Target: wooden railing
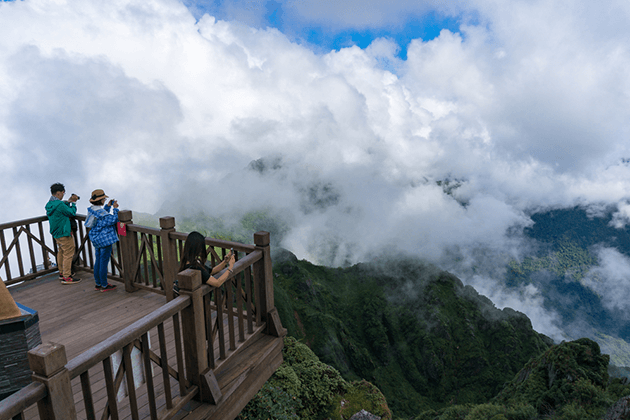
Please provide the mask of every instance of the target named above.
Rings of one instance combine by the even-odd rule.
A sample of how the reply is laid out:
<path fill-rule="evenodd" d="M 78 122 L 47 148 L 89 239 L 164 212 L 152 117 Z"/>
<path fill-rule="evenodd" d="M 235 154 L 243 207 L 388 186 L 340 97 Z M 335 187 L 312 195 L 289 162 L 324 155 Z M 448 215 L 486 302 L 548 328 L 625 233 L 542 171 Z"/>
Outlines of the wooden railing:
<path fill-rule="evenodd" d="M 0 259 L 0 273 L 4 272 L 4 276 L 0 275 L 4 279 L 6 286 L 43 276 L 57 270 L 55 262 L 57 251 L 57 244 L 49 233 L 47 215 L 13 222 L 0 224 L 0 246 L 2 253 L 2 259 Z M 88 231 L 83 224 L 86 217 L 82 215 L 76 215 L 77 229 L 73 234 L 76 250 L 72 265 L 89 271 L 94 269 L 94 255 L 91 242 L 88 236 Z M 122 281 L 122 258 L 120 246 L 113 246 L 111 262 L 108 272 L 109 277 Z M 17 271 L 12 270 L 12 265 Z"/>
<path fill-rule="evenodd" d="M 132 211 L 122 209 L 119 213 L 119 220 L 125 224 L 127 233 L 113 246 L 111 262 L 108 268 L 108 278 L 124 282 L 126 291 L 132 292 L 140 288 L 165 295 L 168 302 L 174 298 L 173 286 L 177 273 L 184 243 L 189 234 L 176 231 L 174 217 L 160 217 L 160 228 L 153 228 L 134 224 L 132 220 Z M 2 255 L 0 262 L 0 274 L 4 270 L 5 276 L 0 275 L 7 286 L 39 277 L 57 270 L 55 263 L 57 250 L 56 243 L 48 232 L 48 220 L 46 216 L 42 216 L 15 222 L 0 224 L 0 244 Z M 75 252 L 72 266 L 93 272 L 94 264 L 94 251 L 88 235 L 89 229 L 84 227 L 85 215 L 76 215 L 78 230 L 74 232 Z M 230 249 L 234 249 L 237 260 L 242 256 L 246 257 L 256 250 L 256 246 L 206 237 L 208 259 L 214 264 L 222 260 Z"/>
<path fill-rule="evenodd" d="M 24 411 L 32 405 L 44 400 L 48 396 L 48 392 L 46 386 L 39 382 L 32 382 L 32 383 L 6 398 L 0 401 L 0 419 L 5 420 L 13 419 L 16 420 L 24 420 Z"/>
<path fill-rule="evenodd" d="M 70 361 L 66 366 L 70 379 L 80 377 L 86 419 L 109 418 L 117 419 L 120 407 L 117 402 L 119 389 L 125 377 L 127 384 L 134 384 L 133 370 L 131 356 L 135 347 L 141 351 L 146 386 L 137 389 L 133 386 L 127 386 L 128 397 L 124 401 L 133 418 L 138 418 L 140 409 L 138 402 L 141 398 L 140 391 L 147 396 L 150 416 L 151 419 L 158 419 L 157 397 L 165 398 L 166 410 L 161 413 L 159 419 L 170 419 L 199 392 L 198 386 L 189 384 L 184 375 L 184 360 L 182 350 L 183 343 L 180 322 L 180 313 L 190 306 L 190 297 L 181 296 Z M 102 373 L 105 378 L 107 398 L 101 415 L 97 417 L 90 378 L 90 369 L 102 363 Z M 164 323 L 168 320 L 172 321 L 176 360 L 176 368 L 172 368 L 168 361 L 167 340 Z M 157 327 L 159 350 L 159 355 L 150 349 L 149 331 Z M 154 383 L 152 372 L 152 363 L 161 369 L 161 388 Z M 179 396 L 174 398 L 171 391 L 170 377 L 175 378 L 179 385 Z M 119 367 L 112 366 L 111 356 L 122 349 L 122 357 Z M 161 389 L 163 394 L 157 395 L 156 389 Z M 66 418 L 72 418 L 72 413 L 67 413 Z M 97 376 L 100 369 L 95 369 Z"/>
<path fill-rule="evenodd" d="M 164 306 L 66 363 L 65 348 L 59 344 L 45 343 L 29 352 L 29 361 L 35 382 L 0 402 L 0 420 L 23 419 L 25 409 L 37 403 L 40 420 L 67 419 L 85 418 L 89 420 L 119 418 L 119 411 L 133 418 L 170 419 L 192 398 L 214 404 L 222 399 L 221 391 L 213 372 L 251 338 L 260 333 L 281 337 L 285 334 L 275 308 L 268 232 L 259 232 L 254 235 L 255 246 L 206 238 L 209 258 L 215 262 L 231 248 L 244 254 L 234 265 L 233 271 L 223 283 L 212 286 L 202 283 L 200 270 L 177 271 L 179 256 L 187 234 L 175 232 L 173 218 L 160 218 L 161 230 L 131 224 L 131 212 L 120 212 L 120 220 L 127 222 L 127 236 L 121 237 L 119 255 L 126 289 L 161 289 L 170 301 Z M 146 383 L 136 390 L 134 386 L 127 386 L 128 394 L 118 405 L 119 389 L 125 378 L 127 384 L 134 384 L 131 354 L 135 347 L 142 357 Z M 39 223 L 40 237 L 31 239 L 41 245 L 44 258 L 54 251 L 45 245 L 42 225 L 45 217 L 0 226 L 29 234 L 28 224 Z M 78 261 L 90 267 L 91 248 L 85 246 L 84 236 L 79 236 Z M 92 377 L 105 379 L 106 396 L 102 398 L 92 388 Z M 75 406 L 71 382 L 75 378 L 80 378 L 81 394 L 79 405 Z M 150 347 L 149 332 L 157 328 L 159 355 Z M 175 347 L 175 367 L 170 366 L 167 342 Z M 171 285 L 176 274 L 181 296 L 173 298 Z M 151 366 L 157 366 L 161 373 L 159 385 L 154 383 Z M 120 350 L 123 354 L 119 366 L 113 365 L 111 356 Z M 175 397 L 171 390 L 171 378 L 177 381 Z M 145 417 L 141 410 L 148 406 L 148 413 Z M 172 333 L 167 337 L 165 323 Z M 158 407 L 158 400 L 164 402 L 164 407 Z M 29 246 L 31 256 L 35 248 Z"/>
<path fill-rule="evenodd" d="M 9 285 L 46 274 L 56 270 L 51 263 L 51 256 L 56 256 L 56 245 L 48 233 L 48 228 L 44 229 L 44 225 L 48 218 L 44 216 L 8 223 L 0 224 L 0 246 L 2 253 L 2 258 L 0 262 L 0 274 L 4 270 L 5 283 Z M 14 257 L 19 275 L 11 270 L 10 257 Z M 26 241 L 27 251 L 23 250 L 24 242 L 22 238 Z M 41 251 L 36 253 L 35 246 Z M 48 246 L 48 242 L 53 247 Z M 30 268 L 30 272 L 25 271 Z"/>
<path fill-rule="evenodd" d="M 190 296 L 181 296 L 66 363 L 65 346 L 47 342 L 29 352 L 29 363 L 34 372 L 33 383 L 0 402 L 0 419 L 21 418 L 23 412 L 31 405 L 37 403 L 40 419 L 76 419 L 79 411 L 80 417 L 90 420 L 113 418 L 118 420 L 120 411 L 137 419 L 142 411 L 138 402 L 143 399 L 147 401 L 150 419 L 170 419 L 187 403 L 200 392 L 198 387 L 185 378 L 184 358 L 182 348 L 186 348 L 181 331 L 180 316 L 191 304 Z M 140 350 L 146 384 L 137 389 L 133 386 L 126 386 L 128 394 L 119 405 L 119 391 L 124 379 L 128 385 L 135 383 L 131 357 L 134 347 Z M 83 407 L 75 406 L 70 380 L 80 378 Z M 106 398 L 97 399 L 92 389 L 92 377 L 105 380 Z M 149 348 L 149 331 L 157 327 L 159 355 Z M 176 367 L 170 367 L 167 342 L 175 347 Z M 161 369 L 161 384 L 155 384 L 152 373 L 152 363 Z M 179 383 L 178 395 L 172 396 L 171 376 Z M 111 356 L 120 350 L 123 354 L 119 364 L 113 365 Z M 158 398 L 163 399 L 166 408 L 158 415 L 158 407 L 156 402 Z M 172 337 L 167 337 L 164 326 L 167 320 L 171 322 Z"/>
<path fill-rule="evenodd" d="M 167 300 L 173 299 L 173 286 L 178 270 L 184 243 L 189 233 L 176 232 L 175 227 L 175 219 L 171 217 L 163 217 L 159 219 L 160 229 L 146 227 L 132 223 L 132 211 L 119 211 L 119 220 L 126 225 L 126 236 L 120 236 L 120 248 L 122 252 L 123 267 L 122 271 L 126 289 L 130 292 L 141 288 L 166 295 Z M 213 265 L 221 261 L 230 249 L 234 249 L 237 262 L 241 255 L 247 256 L 256 250 L 256 246 L 211 238 L 205 238 L 208 258 Z"/>

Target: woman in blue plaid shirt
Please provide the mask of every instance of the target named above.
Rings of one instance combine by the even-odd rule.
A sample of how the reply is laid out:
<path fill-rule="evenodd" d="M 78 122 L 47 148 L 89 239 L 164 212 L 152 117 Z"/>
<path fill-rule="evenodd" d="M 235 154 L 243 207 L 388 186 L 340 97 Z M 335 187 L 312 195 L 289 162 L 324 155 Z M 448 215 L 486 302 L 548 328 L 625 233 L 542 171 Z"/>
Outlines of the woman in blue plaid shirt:
<path fill-rule="evenodd" d="M 95 264 L 94 268 L 95 288 L 96 291 L 104 292 L 114 290 L 116 286 L 109 284 L 107 280 L 107 270 L 112 250 L 112 245 L 119 240 L 116 228 L 118 217 L 119 206 L 116 200 L 112 200 L 105 206 L 105 202 L 108 197 L 101 188 L 93 191 L 90 200 L 91 206 L 88 210 L 88 215 L 86 219 L 85 226 L 90 228 L 89 235 L 91 241 L 95 249 Z"/>

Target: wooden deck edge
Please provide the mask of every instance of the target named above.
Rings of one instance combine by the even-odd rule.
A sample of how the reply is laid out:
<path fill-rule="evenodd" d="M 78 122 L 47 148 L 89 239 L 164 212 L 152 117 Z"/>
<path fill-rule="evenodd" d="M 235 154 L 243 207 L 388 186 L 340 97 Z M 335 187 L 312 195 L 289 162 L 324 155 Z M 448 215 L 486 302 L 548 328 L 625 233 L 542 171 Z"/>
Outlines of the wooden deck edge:
<path fill-rule="evenodd" d="M 226 349 L 226 355 L 225 359 L 216 359 L 215 361 L 216 365 L 214 369 L 215 373 L 221 370 L 223 365 L 226 364 L 229 366 L 230 361 L 233 357 L 237 357 L 240 353 L 244 351 L 255 343 L 266 332 L 267 324 L 263 322 L 259 325 L 254 327 L 253 333 L 250 334 L 248 333 L 244 342 L 237 342 L 237 348 L 233 350 Z M 217 352 L 218 346 L 218 338 L 215 337 L 215 352 Z"/>
<path fill-rule="evenodd" d="M 254 345 L 249 346 L 229 361 L 222 365 L 220 371 L 214 370 L 223 396 L 217 405 L 204 404 L 183 419 L 188 420 L 233 420 L 273 374 L 283 361 L 282 354 L 283 342 L 282 338 L 261 334 Z"/>

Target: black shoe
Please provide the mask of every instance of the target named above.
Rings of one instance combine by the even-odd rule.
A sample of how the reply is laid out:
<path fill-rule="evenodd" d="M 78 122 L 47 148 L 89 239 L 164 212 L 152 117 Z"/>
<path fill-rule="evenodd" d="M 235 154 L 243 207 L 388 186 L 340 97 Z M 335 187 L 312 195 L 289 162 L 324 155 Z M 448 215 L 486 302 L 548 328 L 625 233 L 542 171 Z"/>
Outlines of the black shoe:
<path fill-rule="evenodd" d="M 61 279 L 61 283 L 64 284 L 76 284 L 80 282 L 81 280 L 81 279 L 74 277 L 70 276 L 72 277 L 63 278 Z"/>
<path fill-rule="evenodd" d="M 107 286 L 103 287 L 102 286 L 100 291 L 103 292 L 111 291 L 116 289 L 116 287 L 115 285 L 107 284 Z"/>

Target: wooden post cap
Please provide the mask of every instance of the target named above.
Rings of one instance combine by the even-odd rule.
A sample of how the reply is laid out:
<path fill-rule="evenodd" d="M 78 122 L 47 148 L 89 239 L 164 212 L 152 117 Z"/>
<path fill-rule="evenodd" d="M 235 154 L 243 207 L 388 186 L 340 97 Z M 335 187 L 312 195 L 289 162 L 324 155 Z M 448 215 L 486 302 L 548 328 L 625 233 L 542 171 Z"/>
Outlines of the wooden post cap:
<path fill-rule="evenodd" d="M 177 274 L 180 291 L 193 291 L 200 287 L 202 282 L 201 275 L 201 270 L 187 269 Z"/>
<path fill-rule="evenodd" d="M 132 211 L 130 210 L 122 210 L 118 212 L 118 217 L 120 222 L 127 223 L 131 223 L 132 221 Z"/>
<path fill-rule="evenodd" d="M 171 229 L 175 227 L 175 218 L 171 216 L 165 216 L 167 217 L 161 217 L 159 220 L 161 229 Z"/>
<path fill-rule="evenodd" d="M 254 233 L 254 242 L 256 246 L 259 246 L 264 247 L 269 245 L 270 243 L 270 233 L 265 231 L 261 231 Z"/>
<path fill-rule="evenodd" d="M 49 377 L 64 368 L 67 362 L 67 357 L 64 345 L 51 342 L 46 342 L 30 350 L 27 355 L 30 367 L 35 374 L 45 377 Z"/>

